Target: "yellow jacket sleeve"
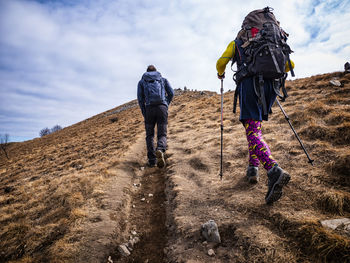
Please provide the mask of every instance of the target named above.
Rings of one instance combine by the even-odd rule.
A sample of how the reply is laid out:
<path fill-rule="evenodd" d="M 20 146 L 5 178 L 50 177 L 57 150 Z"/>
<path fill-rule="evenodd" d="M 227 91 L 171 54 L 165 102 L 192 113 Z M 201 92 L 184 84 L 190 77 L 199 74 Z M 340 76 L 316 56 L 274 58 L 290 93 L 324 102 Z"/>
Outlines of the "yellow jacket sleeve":
<path fill-rule="evenodd" d="M 222 75 L 225 71 L 227 63 L 235 56 L 235 43 L 233 40 L 232 43 L 231 41 L 222 55 L 217 61 L 216 66 L 217 71 L 219 75 Z"/>
<path fill-rule="evenodd" d="M 235 56 L 235 43 L 233 40 L 232 43 L 231 41 L 222 55 L 217 61 L 216 66 L 217 71 L 219 75 L 222 75 L 225 71 L 227 63 Z M 285 72 L 289 72 L 290 70 L 288 62 L 287 62 L 285 66 Z M 294 70 L 295 65 L 293 61 L 291 60 L 292 67 Z"/>

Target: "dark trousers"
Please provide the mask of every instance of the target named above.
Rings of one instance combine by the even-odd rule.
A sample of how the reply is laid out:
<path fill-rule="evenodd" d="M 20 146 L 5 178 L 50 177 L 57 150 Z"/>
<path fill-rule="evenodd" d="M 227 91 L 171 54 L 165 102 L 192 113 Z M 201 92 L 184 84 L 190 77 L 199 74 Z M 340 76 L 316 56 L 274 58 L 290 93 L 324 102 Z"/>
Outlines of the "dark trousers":
<path fill-rule="evenodd" d="M 156 159 L 154 143 L 154 132 L 156 123 L 157 125 L 157 145 L 156 150 L 160 150 L 164 152 L 167 146 L 167 133 L 168 111 L 168 106 L 160 104 L 162 105 L 154 105 L 146 107 L 145 116 L 146 141 L 147 149 L 147 156 L 150 163 L 155 163 Z"/>

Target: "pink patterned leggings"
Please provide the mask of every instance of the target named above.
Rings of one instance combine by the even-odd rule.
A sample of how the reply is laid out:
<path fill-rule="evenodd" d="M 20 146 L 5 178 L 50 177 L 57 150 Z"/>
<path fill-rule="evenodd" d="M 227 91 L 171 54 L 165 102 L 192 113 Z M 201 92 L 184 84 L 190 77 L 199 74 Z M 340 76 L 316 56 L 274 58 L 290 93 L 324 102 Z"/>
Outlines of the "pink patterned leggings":
<path fill-rule="evenodd" d="M 242 121 L 246 131 L 246 135 L 249 146 L 249 165 L 259 167 L 259 160 L 263 165 L 267 171 L 277 164 L 277 163 L 273 158 L 270 150 L 268 146 L 262 137 L 261 122 L 250 119 Z"/>

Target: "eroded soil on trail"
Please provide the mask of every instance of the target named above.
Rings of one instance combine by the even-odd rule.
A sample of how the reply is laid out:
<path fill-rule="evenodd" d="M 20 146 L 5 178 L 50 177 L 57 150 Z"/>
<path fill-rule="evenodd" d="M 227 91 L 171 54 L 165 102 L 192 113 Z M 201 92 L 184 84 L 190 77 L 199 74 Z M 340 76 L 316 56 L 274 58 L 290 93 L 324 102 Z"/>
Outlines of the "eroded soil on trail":
<path fill-rule="evenodd" d="M 149 168 L 142 166 L 140 168 L 144 171 L 139 178 L 134 179 L 133 187 L 134 187 L 132 200 L 131 202 L 132 210 L 128 219 L 130 234 L 132 237 L 132 231 L 136 231 L 136 235 L 141 240 L 132 247 L 131 255 L 127 257 L 123 257 L 119 252 L 115 254 L 111 257 L 114 262 L 166 262 L 166 256 L 164 253 L 164 249 L 166 246 L 167 240 L 165 190 L 165 171 L 157 168 Z"/>
<path fill-rule="evenodd" d="M 332 73 L 286 82 L 290 97 L 282 104 L 315 164 L 312 168 L 279 108 L 275 105 L 269 122 L 263 122 L 263 135 L 280 166 L 289 172 L 292 178 L 280 200 L 272 205 L 266 205 L 264 199 L 267 189 L 266 171 L 260 166 L 260 182 L 253 186 L 244 180 L 248 158 L 247 143 L 242 125 L 232 113 L 233 92 L 224 93 L 224 180 L 219 179 L 220 149 L 220 96 L 212 92 L 178 91 L 169 110 L 167 165 L 166 169 L 146 168 L 146 161 L 143 120 L 135 100 L 43 138 L 9 145 L 9 161 L 2 153 L 0 161 L 0 214 L 0 262 L 261 262 L 350 262 L 350 240 L 348 236 L 321 226 L 320 220 L 345 217 L 350 218 L 350 74 Z M 222 241 L 219 245 L 205 243 L 200 234 L 200 226 L 212 218 L 218 225 Z M 117 247 L 127 242 L 135 232 L 139 239 L 128 256 L 122 256 Z M 336 88 L 328 82 L 335 77 L 343 84 Z M 208 256 L 208 249 L 213 249 L 216 255 Z"/>

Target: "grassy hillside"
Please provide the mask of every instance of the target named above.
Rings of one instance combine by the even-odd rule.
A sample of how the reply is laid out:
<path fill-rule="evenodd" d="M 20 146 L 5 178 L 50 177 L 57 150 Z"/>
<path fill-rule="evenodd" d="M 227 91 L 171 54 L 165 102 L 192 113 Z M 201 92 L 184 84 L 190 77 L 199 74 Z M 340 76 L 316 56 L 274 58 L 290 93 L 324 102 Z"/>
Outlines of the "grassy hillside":
<path fill-rule="evenodd" d="M 146 160 L 143 120 L 135 100 L 44 137 L 20 143 L 11 143 L 8 148 L 9 159 L 1 152 L 0 162 L 0 262 L 108 262 L 108 257 L 114 262 L 222 262 L 350 262 L 350 238 L 342 233 L 324 228 L 320 225 L 320 220 L 350 216 L 350 74 L 332 73 L 287 82 L 287 89 L 290 96 L 282 105 L 314 161 L 314 168 L 309 165 L 306 157 L 279 108 L 275 105 L 269 121 L 263 123 L 264 137 L 278 163 L 291 174 L 292 178 L 280 201 L 271 206 L 264 205 L 267 178 L 264 170 L 260 167 L 261 181 L 256 185 L 249 185 L 244 179 L 248 159 L 247 144 L 243 127 L 232 111 L 233 92 L 224 93 L 224 177 L 221 182 L 219 178 L 220 144 L 220 95 L 210 92 L 178 91 L 169 111 L 169 149 L 166 169 L 145 168 Z M 222 244 L 213 248 L 216 254 L 212 259 L 206 254 L 211 245 L 203 243 L 199 233 L 200 225 L 213 218 L 217 222 L 222 238 Z M 129 257 L 122 257 L 117 250 L 118 245 L 127 241 L 132 230 L 138 233 L 140 240 Z M 342 83 L 342 87 L 332 86 L 329 81 L 335 77 Z"/>

